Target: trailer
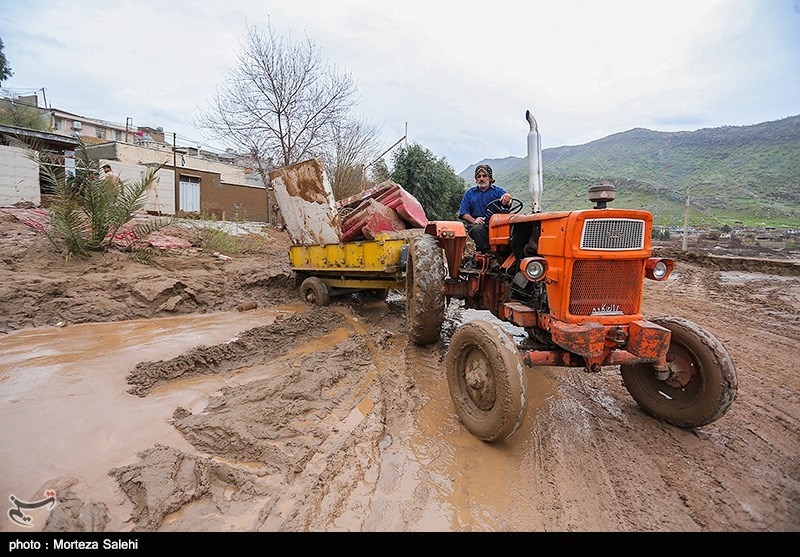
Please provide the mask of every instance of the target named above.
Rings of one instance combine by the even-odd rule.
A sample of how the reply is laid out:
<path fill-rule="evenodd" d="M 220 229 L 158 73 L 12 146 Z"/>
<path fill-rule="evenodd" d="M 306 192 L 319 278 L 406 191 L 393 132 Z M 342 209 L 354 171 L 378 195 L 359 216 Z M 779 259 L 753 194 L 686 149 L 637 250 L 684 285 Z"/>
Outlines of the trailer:
<path fill-rule="evenodd" d="M 398 184 L 386 182 L 351 198 L 335 202 L 321 162 L 317 158 L 270 171 L 270 182 L 292 243 L 289 249 L 289 260 L 302 296 L 306 301 L 321 306 L 328 305 L 331 297 L 361 291 L 376 299 L 385 299 L 391 289 L 404 290 L 409 243 L 413 237 L 423 233 L 427 222 L 422 205 Z"/>
<path fill-rule="evenodd" d="M 407 234 L 399 237 L 395 234 L 387 232 L 378 234 L 374 240 L 354 241 L 335 244 L 304 246 L 291 246 L 289 251 L 290 263 L 300 285 L 301 293 L 306 300 L 317 305 L 327 305 L 331 297 L 358 291 L 365 291 L 372 297 L 378 299 L 386 299 L 390 290 L 405 290 L 405 275 L 409 241 L 412 235 Z M 421 228 L 414 233 L 422 233 Z"/>

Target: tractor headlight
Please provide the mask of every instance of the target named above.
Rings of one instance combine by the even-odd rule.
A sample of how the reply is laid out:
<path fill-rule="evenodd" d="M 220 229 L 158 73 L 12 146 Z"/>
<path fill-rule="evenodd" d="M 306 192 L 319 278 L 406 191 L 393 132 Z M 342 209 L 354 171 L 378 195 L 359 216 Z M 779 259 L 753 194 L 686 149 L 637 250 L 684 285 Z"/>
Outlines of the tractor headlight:
<path fill-rule="evenodd" d="M 547 270 L 547 262 L 544 258 L 536 257 L 524 258 L 520 263 L 520 269 L 527 279 L 531 281 L 538 281 L 543 279 Z"/>
<path fill-rule="evenodd" d="M 674 262 L 669 259 L 651 258 L 647 260 L 645 271 L 647 278 L 658 281 L 663 281 L 669 276 L 674 266 Z"/>

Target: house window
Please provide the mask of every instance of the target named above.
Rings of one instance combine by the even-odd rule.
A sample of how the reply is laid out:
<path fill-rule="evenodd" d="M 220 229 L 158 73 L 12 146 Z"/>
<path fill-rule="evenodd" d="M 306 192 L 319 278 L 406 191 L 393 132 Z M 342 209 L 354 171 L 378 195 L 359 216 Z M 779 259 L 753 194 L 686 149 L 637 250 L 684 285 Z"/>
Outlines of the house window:
<path fill-rule="evenodd" d="M 105 139 L 106 137 L 106 128 L 102 127 L 97 127 L 96 130 L 96 137 L 100 139 Z"/>
<path fill-rule="evenodd" d="M 54 118 L 54 129 L 55 131 L 59 131 L 63 129 L 63 119 L 59 118 Z"/>
<path fill-rule="evenodd" d="M 115 141 L 122 141 L 122 132 L 119 130 L 114 130 L 114 137 Z"/>

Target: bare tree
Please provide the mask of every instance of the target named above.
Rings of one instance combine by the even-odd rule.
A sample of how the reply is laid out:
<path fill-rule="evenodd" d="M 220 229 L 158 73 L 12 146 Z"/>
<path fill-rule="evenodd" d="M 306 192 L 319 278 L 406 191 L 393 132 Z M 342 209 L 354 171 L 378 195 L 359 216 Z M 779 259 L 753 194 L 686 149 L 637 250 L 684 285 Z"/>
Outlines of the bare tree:
<path fill-rule="evenodd" d="M 269 185 L 268 172 L 272 167 L 289 165 L 311 158 L 322 158 L 336 198 L 344 196 L 335 194 L 338 189 L 359 191 L 361 180 L 360 171 L 366 159 L 373 155 L 378 129 L 351 115 L 356 102 L 356 86 L 350 75 L 324 64 L 313 40 L 293 41 L 291 36 L 280 36 L 268 25 L 265 32 L 253 27 L 248 29 L 244 46 L 237 56 L 237 66 L 228 72 L 226 82 L 218 90 L 209 108 L 198 116 L 198 126 L 208 130 L 246 156 L 259 174 L 264 184 Z M 268 201 L 270 223 L 273 201 L 270 195 Z"/>
<path fill-rule="evenodd" d="M 288 165 L 313 157 L 321 157 L 326 151 L 326 144 L 331 142 L 335 123 L 345 121 L 355 101 L 356 88 L 350 75 L 327 66 L 323 63 L 314 43 L 308 38 L 301 42 L 295 42 L 289 37 L 277 36 L 269 26 L 264 33 L 257 28 L 248 29 L 245 46 L 239 54 L 237 67 L 228 72 L 226 81 L 217 92 L 210 108 L 199 117 L 200 125 L 239 149 L 279 165 Z"/>
<path fill-rule="evenodd" d="M 336 199 L 341 199 L 360 193 L 366 179 L 364 175 L 366 160 L 377 154 L 378 129 L 364 120 L 351 119 L 332 124 L 332 148 L 323 155 L 329 179 Z"/>

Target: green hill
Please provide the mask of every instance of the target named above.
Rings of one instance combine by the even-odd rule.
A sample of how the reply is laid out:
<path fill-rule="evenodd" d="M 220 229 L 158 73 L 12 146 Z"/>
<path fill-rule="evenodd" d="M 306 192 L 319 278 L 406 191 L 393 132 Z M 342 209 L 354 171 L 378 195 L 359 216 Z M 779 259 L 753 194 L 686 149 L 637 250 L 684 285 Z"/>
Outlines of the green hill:
<path fill-rule="evenodd" d="M 600 183 L 613 183 L 618 191 L 612 206 L 644 208 L 653 212 L 657 226 L 682 226 L 688 190 L 690 205 L 689 217 L 691 226 L 709 226 L 734 225 L 800 228 L 800 115 L 785 119 L 748 126 L 729 126 L 686 132 L 660 132 L 639 128 L 616 134 L 582 145 L 544 149 L 542 155 L 544 183 L 542 206 L 545 211 L 591 207 L 587 197 L 588 187 Z M 477 164 L 488 163 L 493 167 L 496 182 L 529 205 L 527 158 L 509 157 L 502 159 L 486 159 L 469 167 L 458 175 L 473 185 L 473 172 Z"/>

